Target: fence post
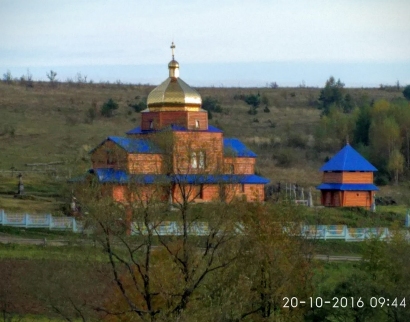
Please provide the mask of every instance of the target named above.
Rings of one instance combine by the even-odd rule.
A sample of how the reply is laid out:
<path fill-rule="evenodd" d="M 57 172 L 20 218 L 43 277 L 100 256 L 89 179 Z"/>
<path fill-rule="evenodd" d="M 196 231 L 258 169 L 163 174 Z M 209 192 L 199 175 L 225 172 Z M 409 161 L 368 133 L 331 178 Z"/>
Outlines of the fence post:
<path fill-rule="evenodd" d="M 53 224 L 53 220 L 51 219 L 53 219 L 51 214 L 48 214 L 47 217 L 48 217 L 49 229 L 50 230 L 52 230 Z"/>
<path fill-rule="evenodd" d="M 29 214 L 25 213 L 24 218 L 24 222 L 25 228 L 28 228 L 29 224 L 30 216 Z"/>
<path fill-rule="evenodd" d="M 72 217 L 72 230 L 73 232 L 77 232 L 77 228 L 76 221 L 75 217 Z"/>
<path fill-rule="evenodd" d="M 1 225 L 4 225 L 5 223 L 5 213 L 4 209 L 0 209 L 0 221 Z"/>
<path fill-rule="evenodd" d="M 325 225 L 323 229 L 324 233 L 324 239 L 326 242 L 327 238 L 327 225 Z"/>
<path fill-rule="evenodd" d="M 343 230 L 344 235 L 345 239 L 346 242 L 348 238 L 348 232 L 347 225 L 344 225 Z"/>

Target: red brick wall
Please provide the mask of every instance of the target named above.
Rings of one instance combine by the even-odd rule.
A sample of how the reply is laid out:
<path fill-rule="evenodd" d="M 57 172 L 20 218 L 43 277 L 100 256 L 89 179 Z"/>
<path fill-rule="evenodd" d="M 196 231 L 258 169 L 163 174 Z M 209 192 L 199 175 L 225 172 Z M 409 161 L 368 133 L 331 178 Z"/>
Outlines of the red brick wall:
<path fill-rule="evenodd" d="M 133 174 L 159 174 L 163 173 L 163 165 L 162 161 L 163 159 L 162 155 L 158 154 L 128 154 L 128 171 Z"/>
<path fill-rule="evenodd" d="M 198 130 L 207 130 L 208 128 L 208 113 L 205 111 L 200 111 L 198 112 L 188 112 L 188 117 L 187 128 L 193 130 L 197 129 Z M 199 122 L 199 128 L 196 128 L 196 123 L 197 119 Z"/>
<path fill-rule="evenodd" d="M 208 130 L 208 120 L 206 111 L 190 112 L 192 111 L 164 111 L 160 112 L 145 112 L 141 113 L 142 118 L 141 121 L 141 130 L 150 130 L 151 120 L 153 123 L 153 129 L 156 130 L 163 128 L 172 124 L 175 124 L 183 126 L 188 129 L 193 130 L 197 129 L 202 130 Z M 196 120 L 200 121 L 199 122 L 199 128 L 196 128 Z"/>
<path fill-rule="evenodd" d="M 142 113 L 141 114 L 141 129 L 144 130 L 149 130 L 151 129 L 150 126 L 152 120 L 154 129 L 158 129 L 161 128 L 160 123 L 159 113 L 157 112 L 144 112 Z"/>
<path fill-rule="evenodd" d="M 233 165 L 234 174 L 254 174 L 254 168 L 256 159 L 254 158 L 239 158 L 225 157 L 224 160 L 224 165 L 225 173 L 230 173 L 230 165 Z"/>
<path fill-rule="evenodd" d="M 175 132 L 174 134 L 173 165 L 175 173 L 222 173 L 223 152 L 222 133 L 198 132 Z M 196 169 L 192 168 L 191 163 L 191 156 L 193 152 L 198 153 L 201 151 L 205 152 L 205 168 L 203 169 L 198 168 Z"/>
<path fill-rule="evenodd" d="M 218 201 L 221 199 L 220 194 L 221 190 L 224 189 L 225 199 L 228 202 L 235 198 L 241 198 L 245 197 L 248 201 L 264 201 L 264 184 L 247 184 L 243 185 L 239 184 L 210 184 L 202 186 L 202 196 L 200 192 L 201 185 L 188 185 L 181 187 L 176 185 L 173 190 L 173 198 L 174 202 L 180 202 L 183 200 L 183 196 L 190 202 L 203 202 Z"/>
<path fill-rule="evenodd" d="M 156 200 L 167 201 L 167 192 L 165 187 L 153 184 L 151 185 L 136 185 L 131 188 L 125 185 L 113 185 L 112 190 L 112 195 L 114 200 L 118 202 L 125 203 L 141 201 L 145 201 L 154 199 Z"/>
<path fill-rule="evenodd" d="M 245 184 L 244 187 L 245 192 L 244 192 L 246 196 L 248 201 L 263 201 L 264 199 L 264 185 L 262 184 Z"/>
<path fill-rule="evenodd" d="M 127 165 L 127 152 L 111 141 L 107 141 L 95 150 L 93 152 L 91 155 L 91 160 L 93 169 L 100 168 L 126 169 Z"/>

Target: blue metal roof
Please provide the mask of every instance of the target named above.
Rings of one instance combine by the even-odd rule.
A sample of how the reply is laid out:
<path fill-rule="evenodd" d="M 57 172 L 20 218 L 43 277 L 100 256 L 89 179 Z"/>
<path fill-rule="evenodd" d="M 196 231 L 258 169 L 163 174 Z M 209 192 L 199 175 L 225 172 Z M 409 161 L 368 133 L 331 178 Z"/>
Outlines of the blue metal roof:
<path fill-rule="evenodd" d="M 187 174 L 171 175 L 167 176 L 162 174 L 157 175 L 151 174 L 141 174 L 131 175 L 123 170 L 117 170 L 109 168 L 97 169 L 88 171 L 96 175 L 100 183 L 114 183 L 125 184 L 131 182 L 145 184 L 164 183 L 171 183 L 169 182 L 177 183 L 200 184 L 214 184 L 218 183 L 235 184 L 266 184 L 271 181 L 267 179 L 256 175 L 237 175 L 233 174 L 219 175 L 191 174 Z"/>
<path fill-rule="evenodd" d="M 113 142 L 125 150 L 130 153 L 151 153 L 155 154 L 157 153 L 161 153 L 161 150 L 150 141 L 145 139 L 141 139 L 112 136 L 109 137 L 97 146 L 97 147 L 90 151 L 90 153 L 97 149 L 100 146 L 104 144 L 108 140 Z"/>
<path fill-rule="evenodd" d="M 235 138 L 224 138 L 223 141 L 224 153 L 226 156 L 241 157 L 255 157 L 257 156 L 254 152 L 249 149 L 239 140 Z"/>
<path fill-rule="evenodd" d="M 320 171 L 362 171 L 373 172 L 378 170 L 362 156 L 354 149 L 348 144 L 344 148 L 340 150 L 337 154 L 324 165 L 320 169 Z"/>
<path fill-rule="evenodd" d="M 101 169 L 97 169 L 88 171 L 93 174 L 96 174 L 98 179 L 100 183 L 118 183 L 122 184 L 131 183 L 147 184 L 160 183 L 169 183 L 170 179 L 165 175 L 141 174 L 129 175 L 126 171 L 122 170 L 117 170 L 109 168 L 105 168 Z"/>
<path fill-rule="evenodd" d="M 323 183 L 316 187 L 319 190 L 331 190 L 352 191 L 377 191 L 379 190 L 375 185 L 371 184 L 351 184 L 331 183 Z"/>
<path fill-rule="evenodd" d="M 132 129 L 125 133 L 128 134 L 144 134 L 149 132 L 153 132 L 151 131 L 142 131 L 140 126 L 136 127 Z"/>
<path fill-rule="evenodd" d="M 182 126 L 175 124 L 171 124 L 171 125 L 164 128 L 160 130 L 141 130 L 141 127 L 139 126 L 125 133 L 128 134 L 146 134 L 154 132 L 170 130 L 175 131 L 186 131 L 205 132 L 218 133 L 222 133 L 222 130 L 219 129 L 213 126 L 209 125 L 207 130 L 189 130 L 186 128 Z"/>
<path fill-rule="evenodd" d="M 270 182 L 270 180 L 253 174 L 251 175 L 226 174 L 217 175 L 193 174 L 180 174 L 172 176 L 172 181 L 175 182 L 194 184 L 204 184 L 223 183 L 230 184 L 228 183 L 237 184 L 266 184 Z"/>

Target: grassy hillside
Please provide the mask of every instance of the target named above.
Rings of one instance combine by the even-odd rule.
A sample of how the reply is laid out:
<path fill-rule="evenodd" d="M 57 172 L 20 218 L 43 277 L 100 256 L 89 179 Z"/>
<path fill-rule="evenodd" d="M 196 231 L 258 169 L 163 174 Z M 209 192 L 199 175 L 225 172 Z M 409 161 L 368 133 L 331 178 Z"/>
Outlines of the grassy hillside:
<path fill-rule="evenodd" d="M 139 125 L 141 116 L 128 105 L 136 104 L 148 95 L 154 86 L 140 85 L 91 84 L 62 83 L 53 87 L 46 83 L 35 82 L 32 88 L 16 84 L 0 83 L 0 170 L 42 170 L 46 167 L 30 167 L 25 164 L 40 163 L 63 162 L 49 167 L 58 173 L 57 180 L 86 171 L 90 166 L 88 151 L 103 140 L 109 135 L 123 135 L 128 130 Z M 226 137 L 237 137 L 243 141 L 258 154 L 257 165 L 257 172 L 270 179 L 272 183 L 281 182 L 293 182 L 305 187 L 313 187 L 320 182 L 319 168 L 330 153 L 319 153 L 313 148 L 315 128 L 320 120 L 320 113 L 315 104 L 321 89 L 312 88 L 197 88 L 202 97 L 211 96 L 218 99 L 223 109 L 223 113 L 214 113 L 210 123 L 224 131 Z M 52 197 L 57 190 L 55 176 L 37 175 L 33 180 L 28 173 L 26 177 L 26 187 L 40 197 Z M 376 89 L 346 89 L 359 105 L 361 101 L 384 98 L 390 100 L 402 96 L 401 92 Z M 235 99 L 238 95 L 257 94 L 268 98 L 270 113 L 264 113 L 262 105 L 257 115 L 248 115 L 249 106 L 242 100 Z M 0 173 L 0 193 L 11 195 L 17 186 L 16 173 Z M 119 108 L 111 118 L 102 117 L 99 112 L 102 105 L 110 97 L 119 104 Z M 97 117 L 92 121 L 89 116 L 90 108 L 97 113 Z M 15 201 L 8 198 L 3 204 L 13 207 Z M 45 191 L 38 191 L 47 180 Z M 51 208 L 57 205 L 48 203 Z M 334 147 L 336 151 L 341 147 Z"/>

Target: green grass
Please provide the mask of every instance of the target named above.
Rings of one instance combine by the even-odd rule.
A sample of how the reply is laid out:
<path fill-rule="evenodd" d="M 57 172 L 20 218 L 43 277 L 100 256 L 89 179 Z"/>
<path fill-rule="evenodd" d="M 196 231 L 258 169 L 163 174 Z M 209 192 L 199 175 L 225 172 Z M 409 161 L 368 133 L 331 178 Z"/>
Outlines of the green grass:
<path fill-rule="evenodd" d="M 16 227 L 6 226 L 0 226 L 0 234 L 23 238 L 32 238 L 36 239 L 40 238 L 55 239 L 72 239 L 79 238 L 79 234 L 67 231 L 62 231 L 45 229 L 41 228 L 31 228 L 29 229 Z M 85 236 L 81 236 L 82 239 Z"/>
<path fill-rule="evenodd" d="M 37 315 L 29 314 L 22 316 L 20 315 L 10 314 L 6 316 L 6 321 L 13 322 L 59 322 L 66 321 L 66 319 L 53 317 L 53 318 L 42 315 Z M 81 321 L 81 319 L 74 319 L 71 321 Z"/>
<path fill-rule="evenodd" d="M 301 211 L 304 213 L 304 218 L 308 224 L 317 225 L 315 224 L 328 225 L 336 225 L 334 224 L 346 225 L 350 228 L 383 227 L 389 227 L 397 223 L 400 225 L 404 224 L 405 216 L 405 212 L 403 212 L 403 206 L 390 206 L 388 207 L 377 207 L 377 211 L 374 213 L 365 209 L 357 208 L 306 208 Z"/>
<path fill-rule="evenodd" d="M 341 240 L 317 240 L 312 242 L 316 254 L 320 254 L 334 256 L 345 255 L 356 256 L 360 256 L 362 252 L 363 242 L 348 242 Z"/>
<path fill-rule="evenodd" d="M 107 256 L 102 253 L 101 249 L 90 246 L 54 246 L 32 245 L 2 244 L 0 244 L 0 259 L 14 259 L 37 260 L 51 260 L 74 261 L 81 261 L 89 259 L 99 261 L 107 261 Z"/>

